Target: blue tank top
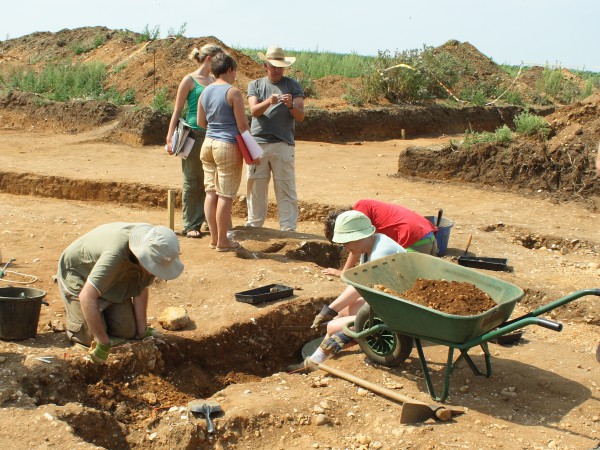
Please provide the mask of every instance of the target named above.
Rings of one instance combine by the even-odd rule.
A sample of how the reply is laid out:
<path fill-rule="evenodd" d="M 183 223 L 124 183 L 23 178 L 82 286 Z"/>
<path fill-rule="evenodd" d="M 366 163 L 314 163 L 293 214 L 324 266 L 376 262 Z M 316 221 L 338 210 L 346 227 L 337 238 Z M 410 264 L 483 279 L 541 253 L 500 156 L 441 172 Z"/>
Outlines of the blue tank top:
<path fill-rule="evenodd" d="M 228 91 L 232 86 L 229 84 L 211 84 L 204 89 L 200 100 L 205 111 L 208 124 L 206 136 L 219 141 L 235 143 L 237 134 L 239 133 L 232 107 L 227 104 L 226 96 Z"/>
<path fill-rule="evenodd" d="M 194 88 L 188 93 L 187 100 L 187 104 L 188 108 L 186 117 L 186 121 L 190 126 L 192 128 L 198 130 L 205 130 L 197 124 L 197 111 L 198 99 L 203 91 L 205 87 L 198 83 L 194 78 L 190 76 L 194 83 Z"/>

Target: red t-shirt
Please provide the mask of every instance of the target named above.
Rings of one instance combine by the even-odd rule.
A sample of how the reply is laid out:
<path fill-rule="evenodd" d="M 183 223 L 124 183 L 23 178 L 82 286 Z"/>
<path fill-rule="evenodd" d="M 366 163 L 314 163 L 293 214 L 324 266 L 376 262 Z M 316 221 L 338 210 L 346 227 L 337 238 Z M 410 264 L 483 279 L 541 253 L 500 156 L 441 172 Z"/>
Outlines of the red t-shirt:
<path fill-rule="evenodd" d="M 435 232 L 438 230 L 431 222 L 415 212 L 409 209 L 399 205 L 368 199 L 357 201 L 353 207 L 353 209 L 361 212 L 367 216 L 375 227 L 377 232 L 384 234 L 397 242 L 405 248 L 408 248 L 421 239 L 430 232 Z"/>

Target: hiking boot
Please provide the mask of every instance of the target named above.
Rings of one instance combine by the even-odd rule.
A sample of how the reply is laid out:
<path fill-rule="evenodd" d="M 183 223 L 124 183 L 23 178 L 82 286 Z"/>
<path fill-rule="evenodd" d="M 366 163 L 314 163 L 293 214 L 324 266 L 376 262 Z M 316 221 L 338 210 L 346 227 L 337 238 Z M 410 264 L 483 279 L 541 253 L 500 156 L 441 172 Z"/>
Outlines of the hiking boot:
<path fill-rule="evenodd" d="M 308 357 L 301 362 L 297 364 L 291 365 L 286 368 L 286 371 L 291 374 L 307 374 L 318 370 L 320 366 Z"/>

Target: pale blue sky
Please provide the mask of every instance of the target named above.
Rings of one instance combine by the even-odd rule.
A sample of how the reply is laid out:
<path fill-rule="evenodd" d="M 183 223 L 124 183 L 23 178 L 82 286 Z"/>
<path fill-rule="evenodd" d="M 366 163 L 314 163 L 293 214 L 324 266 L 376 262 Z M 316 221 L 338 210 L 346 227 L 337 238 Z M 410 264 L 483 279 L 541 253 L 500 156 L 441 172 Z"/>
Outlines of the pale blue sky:
<path fill-rule="evenodd" d="M 191 1 L 151 0 L 100 0 L 96 2 L 77 0 L 12 0 L 3 4 L 0 19 L 0 39 L 15 38 L 37 31 L 56 31 L 87 26 L 97 26 L 141 32 L 147 24 L 151 28 L 159 26 L 163 38 L 171 28 L 176 31 L 187 21 L 185 37 L 215 36 L 229 46 L 259 48 L 276 45 L 295 50 L 324 50 L 344 53 L 375 54 L 379 50 L 402 50 L 420 48 L 424 45 L 438 46 L 451 39 L 469 42 L 498 63 L 551 65 L 600 71 L 600 23 L 600 0 L 422 0 L 414 1 L 390 0 L 366 1 L 305 0 L 297 2 L 266 0 Z"/>

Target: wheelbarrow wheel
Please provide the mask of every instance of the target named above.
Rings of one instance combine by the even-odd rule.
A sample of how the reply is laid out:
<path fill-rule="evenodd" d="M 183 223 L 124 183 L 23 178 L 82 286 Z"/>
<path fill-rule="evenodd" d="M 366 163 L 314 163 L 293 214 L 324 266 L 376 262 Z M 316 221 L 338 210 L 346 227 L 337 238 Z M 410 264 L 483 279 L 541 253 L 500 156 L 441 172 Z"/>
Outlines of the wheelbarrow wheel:
<path fill-rule="evenodd" d="M 412 351 L 413 345 L 413 341 L 412 337 L 403 335 L 388 329 L 384 329 L 374 333 L 364 338 L 357 339 L 359 345 L 365 354 L 375 363 L 389 367 L 397 366 L 406 360 Z M 354 326 L 355 331 L 360 332 L 368 329 L 375 325 L 385 323 L 375 315 L 371 320 L 371 314 L 370 307 L 367 303 L 359 311 L 355 319 Z"/>

